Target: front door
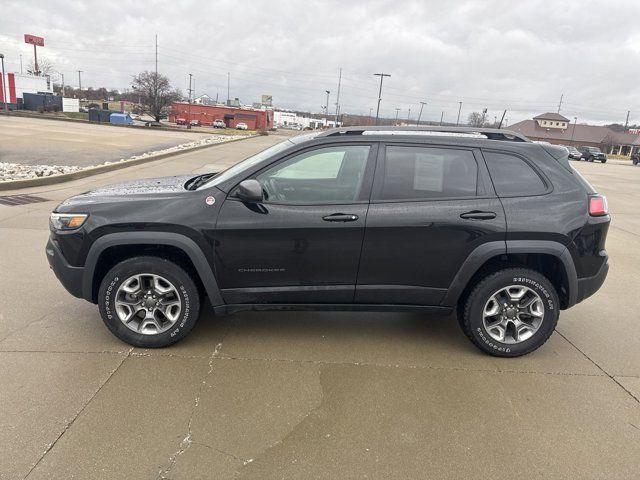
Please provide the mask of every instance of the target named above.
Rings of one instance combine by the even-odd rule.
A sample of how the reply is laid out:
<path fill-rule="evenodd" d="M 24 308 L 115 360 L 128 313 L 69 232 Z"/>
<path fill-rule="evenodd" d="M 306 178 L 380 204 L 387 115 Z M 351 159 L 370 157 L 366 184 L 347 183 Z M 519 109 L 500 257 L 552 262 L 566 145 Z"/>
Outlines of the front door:
<path fill-rule="evenodd" d="M 506 229 L 504 210 L 495 195 L 480 155 L 472 149 L 399 144 L 386 146 L 376 172 L 367 223 L 355 300 L 359 303 L 376 303 L 438 305 L 462 264 L 474 248 L 487 241 L 504 242 Z"/>
<path fill-rule="evenodd" d="M 215 259 L 216 273 L 225 303 L 351 303 L 353 299 L 375 160 L 376 148 L 374 144 L 355 144 L 316 147 L 291 155 L 264 169 L 254 176 L 263 186 L 264 202 L 257 204 L 247 204 L 233 197 L 233 191 L 222 207 L 215 228 Z"/>

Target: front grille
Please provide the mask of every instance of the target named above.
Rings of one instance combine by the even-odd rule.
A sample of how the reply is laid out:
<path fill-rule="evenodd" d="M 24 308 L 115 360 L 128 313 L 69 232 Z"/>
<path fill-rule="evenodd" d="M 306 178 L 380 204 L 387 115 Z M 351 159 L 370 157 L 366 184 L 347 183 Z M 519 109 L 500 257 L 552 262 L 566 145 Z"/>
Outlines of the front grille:
<path fill-rule="evenodd" d="M 33 195 L 23 194 L 25 195 L 16 195 L 0 196 L 0 205 L 11 206 L 24 205 L 28 204 L 44 202 L 48 201 L 47 199 Z"/>

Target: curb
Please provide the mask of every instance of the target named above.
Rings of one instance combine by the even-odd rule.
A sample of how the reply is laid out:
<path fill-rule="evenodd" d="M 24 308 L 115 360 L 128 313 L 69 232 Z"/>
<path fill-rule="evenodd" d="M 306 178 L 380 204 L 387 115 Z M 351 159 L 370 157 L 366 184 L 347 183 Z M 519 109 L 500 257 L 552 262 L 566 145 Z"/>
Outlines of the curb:
<path fill-rule="evenodd" d="M 108 164 L 91 167 L 75 172 L 27 179 L 6 181 L 0 182 L 0 191 L 4 191 L 57 184 L 79 179 L 103 173 L 121 169 L 187 153 L 226 144 L 245 140 L 256 137 L 258 135 L 251 135 L 245 137 L 207 145 L 201 145 L 186 149 L 170 152 L 155 155 L 122 162 L 116 162 Z"/>

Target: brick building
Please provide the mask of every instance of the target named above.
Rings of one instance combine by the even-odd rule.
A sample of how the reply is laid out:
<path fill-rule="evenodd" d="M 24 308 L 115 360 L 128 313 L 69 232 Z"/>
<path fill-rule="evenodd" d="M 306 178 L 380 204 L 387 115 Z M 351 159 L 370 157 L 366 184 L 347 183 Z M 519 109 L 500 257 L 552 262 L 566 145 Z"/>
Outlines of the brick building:
<path fill-rule="evenodd" d="M 247 124 L 249 130 L 268 129 L 273 128 L 273 110 L 269 109 L 258 109 L 218 105 L 190 104 L 186 102 L 174 102 L 171 107 L 171 112 L 169 118 L 169 122 L 176 122 L 176 119 L 183 118 L 188 122 L 192 120 L 199 120 L 202 125 L 210 125 L 216 120 L 223 120 L 228 128 L 236 128 L 237 123 L 243 123 Z"/>

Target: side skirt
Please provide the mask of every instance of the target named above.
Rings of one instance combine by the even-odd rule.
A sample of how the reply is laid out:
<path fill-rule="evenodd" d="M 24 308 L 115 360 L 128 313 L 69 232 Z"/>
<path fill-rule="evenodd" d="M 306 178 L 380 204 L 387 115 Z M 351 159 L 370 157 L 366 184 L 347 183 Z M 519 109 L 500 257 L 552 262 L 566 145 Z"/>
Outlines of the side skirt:
<path fill-rule="evenodd" d="M 374 304 L 306 304 L 230 304 L 213 307 L 215 315 L 224 315 L 244 311 L 346 311 L 369 312 L 415 312 L 444 315 L 452 313 L 453 307 L 410 305 Z"/>

